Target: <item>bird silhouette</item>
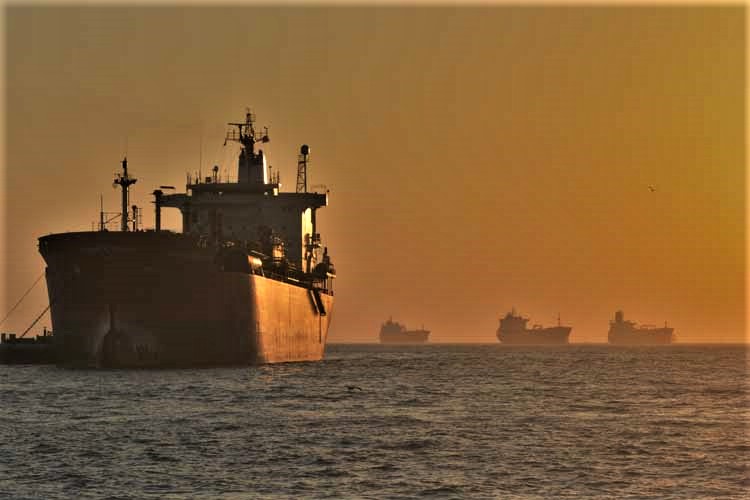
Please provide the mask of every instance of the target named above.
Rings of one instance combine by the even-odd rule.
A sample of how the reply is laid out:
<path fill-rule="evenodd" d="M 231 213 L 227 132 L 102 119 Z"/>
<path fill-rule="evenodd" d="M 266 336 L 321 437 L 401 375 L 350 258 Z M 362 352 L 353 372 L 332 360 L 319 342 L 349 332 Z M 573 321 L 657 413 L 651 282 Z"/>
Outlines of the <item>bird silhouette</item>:
<path fill-rule="evenodd" d="M 656 187 L 653 185 L 648 185 L 648 188 L 650 192 L 654 192 L 656 191 Z"/>

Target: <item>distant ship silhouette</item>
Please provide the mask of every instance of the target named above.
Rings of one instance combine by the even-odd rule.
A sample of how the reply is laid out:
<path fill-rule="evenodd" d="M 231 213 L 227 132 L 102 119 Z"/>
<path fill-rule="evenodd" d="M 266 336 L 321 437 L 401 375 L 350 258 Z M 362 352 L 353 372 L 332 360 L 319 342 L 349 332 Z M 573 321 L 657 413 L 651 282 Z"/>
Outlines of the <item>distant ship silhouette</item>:
<path fill-rule="evenodd" d="M 665 327 L 659 327 L 648 325 L 644 325 L 638 326 L 635 322 L 624 320 L 624 312 L 620 310 L 615 313 L 615 319 L 610 322 L 610 326 L 608 334 L 608 340 L 610 344 L 623 345 L 657 345 L 670 344 L 674 341 L 673 328 L 667 326 L 665 321 Z"/>
<path fill-rule="evenodd" d="M 515 308 L 501 319 L 497 334 L 498 340 L 504 344 L 548 345 L 554 345 L 567 344 L 572 327 L 559 325 L 560 319 L 558 315 L 558 326 L 544 328 L 540 325 L 535 325 L 530 329 L 525 326 L 530 319 L 517 314 Z"/>
<path fill-rule="evenodd" d="M 386 322 L 382 324 L 379 337 L 381 343 L 400 343 L 404 344 L 421 343 L 427 342 L 430 331 L 423 328 L 415 330 L 407 330 L 405 326 L 389 318 Z"/>

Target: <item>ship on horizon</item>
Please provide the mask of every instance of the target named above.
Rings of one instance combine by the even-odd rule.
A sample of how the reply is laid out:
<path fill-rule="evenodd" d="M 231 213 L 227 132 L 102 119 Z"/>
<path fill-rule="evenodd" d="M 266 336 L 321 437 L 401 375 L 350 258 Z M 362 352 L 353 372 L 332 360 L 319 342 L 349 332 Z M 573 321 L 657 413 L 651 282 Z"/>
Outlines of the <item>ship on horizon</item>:
<path fill-rule="evenodd" d="M 540 325 L 535 325 L 531 328 L 526 328 L 529 318 L 518 315 L 514 307 L 511 312 L 506 313 L 504 317 L 499 320 L 499 326 L 496 334 L 499 341 L 504 344 L 519 345 L 558 345 L 567 344 L 572 327 L 561 325 L 559 315 L 558 316 L 558 325 L 551 327 L 543 327 Z"/>
<path fill-rule="evenodd" d="M 280 175 L 270 175 L 265 153 L 256 147 L 269 141 L 268 130 L 256 131 L 254 116 L 248 109 L 243 122 L 231 123 L 224 142 L 240 143 L 236 181 L 220 178 L 218 165 L 208 177 L 188 174 L 185 193 L 166 194 L 167 185 L 154 190 L 155 229 L 142 229 L 140 208 L 129 209 L 129 187 L 136 183 L 125 158 L 114 182 L 122 191 L 121 212 L 113 214 L 100 213 L 98 230 L 52 234 L 39 238 L 39 250 L 46 263 L 46 278 L 57 359 L 62 365 L 82 367 L 153 367 L 250 364 L 322 360 L 333 306 L 335 270 L 318 231 L 315 211 L 328 205 L 328 194 L 307 190 L 308 145 L 301 146 L 298 163 L 296 192 L 280 192 Z M 177 208 L 182 216 L 182 233 L 161 229 L 161 209 Z M 119 223 L 119 231 L 111 230 L 112 223 Z"/>
<path fill-rule="evenodd" d="M 620 310 L 616 311 L 614 320 L 610 320 L 610 326 L 608 334 L 608 343 L 616 345 L 664 345 L 671 344 L 674 340 L 674 329 L 667 326 L 666 321 L 664 327 L 660 327 L 651 325 L 639 325 L 635 322 L 625 320 L 623 311 Z"/>
<path fill-rule="evenodd" d="M 423 326 L 419 329 L 413 330 L 407 330 L 405 326 L 389 318 L 386 322 L 382 324 L 379 337 L 381 343 L 394 343 L 407 344 L 426 343 L 430 334 L 430 330 L 425 330 Z"/>

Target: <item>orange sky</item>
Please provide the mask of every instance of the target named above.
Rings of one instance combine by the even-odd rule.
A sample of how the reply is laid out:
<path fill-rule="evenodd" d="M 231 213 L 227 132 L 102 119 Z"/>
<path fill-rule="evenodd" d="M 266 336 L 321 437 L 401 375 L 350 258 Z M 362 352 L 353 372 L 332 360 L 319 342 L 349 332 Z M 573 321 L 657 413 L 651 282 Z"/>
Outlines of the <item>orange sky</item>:
<path fill-rule="evenodd" d="M 154 225 L 149 194 L 157 184 L 184 185 L 185 172 L 198 169 L 202 136 L 204 171 L 220 160 L 231 170 L 234 159 L 222 147 L 225 123 L 241 119 L 247 105 L 270 130 L 271 142 L 265 147 L 287 190 L 294 190 L 297 146 L 305 141 L 312 147 L 311 184 L 324 183 L 331 189 L 330 207 L 320 212 L 321 229 L 339 274 L 331 341 L 375 341 L 380 323 L 388 317 L 432 329 L 434 341 L 493 341 L 498 315 L 514 306 L 540 324 L 554 323 L 558 312 L 573 329 L 571 341 L 606 341 L 607 321 L 618 307 L 639 322 L 672 324 L 680 341 L 743 341 L 745 329 L 745 10 L 741 7 L 381 7 L 91 8 L 20 6 L 6 9 L 5 266 L 5 312 L 44 269 L 35 239 L 45 233 L 89 229 L 97 216 L 100 192 L 111 212 L 117 210 L 118 194 L 109 186 L 126 147 L 132 172 L 138 177 L 133 200 L 146 210 L 145 224 Z M 37 289 L 1 330 L 22 331 L 46 304 L 45 291 Z M 166 212 L 167 225 L 178 229 L 178 214 Z"/>

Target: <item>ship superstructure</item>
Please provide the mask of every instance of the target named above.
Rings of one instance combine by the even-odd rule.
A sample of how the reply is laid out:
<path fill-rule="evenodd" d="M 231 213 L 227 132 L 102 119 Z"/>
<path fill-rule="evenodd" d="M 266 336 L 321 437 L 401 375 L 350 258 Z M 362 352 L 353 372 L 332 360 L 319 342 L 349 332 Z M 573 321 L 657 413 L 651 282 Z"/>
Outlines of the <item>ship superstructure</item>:
<path fill-rule="evenodd" d="M 165 194 L 171 185 L 154 190 L 155 229 L 143 230 L 139 225 L 140 211 L 134 206 L 128 211 L 128 188 L 137 181 L 129 172 L 126 158 L 114 181 L 123 189 L 119 231 L 108 231 L 107 217 L 102 210 L 98 231 L 55 234 L 39 238 L 39 249 L 47 264 L 47 280 L 52 320 L 60 360 L 65 364 L 91 366 L 155 366 L 263 363 L 322 359 L 333 305 L 334 268 L 318 231 L 315 211 L 328 205 L 328 193 L 308 192 L 306 178 L 311 149 L 303 144 L 298 159 L 298 178 L 305 180 L 294 193 L 280 193 L 279 175 L 270 175 L 265 154 L 258 146 L 269 141 L 267 129 L 259 133 L 249 109 L 243 122 L 231 123 L 225 142 L 240 143 L 236 183 L 220 179 L 218 165 L 204 178 L 189 175 L 185 193 Z M 161 211 L 166 208 L 178 208 L 182 216 L 182 233 L 161 230 Z"/>
<path fill-rule="evenodd" d="M 514 308 L 512 311 L 507 313 L 504 317 L 499 320 L 499 326 L 496 334 L 499 341 L 505 344 L 543 345 L 548 344 L 554 345 L 565 344 L 569 343 L 569 337 L 572 327 L 561 325 L 559 317 L 557 326 L 543 328 L 541 325 L 535 325 L 531 328 L 527 328 L 527 324 L 530 318 L 519 315 Z"/>
<path fill-rule="evenodd" d="M 428 341 L 430 331 L 423 328 L 412 330 L 408 330 L 405 326 L 400 323 L 396 322 L 389 318 L 386 322 L 381 325 L 379 337 L 381 343 L 399 343 L 403 344 L 424 343 Z"/>
<path fill-rule="evenodd" d="M 624 319 L 624 314 L 622 310 L 616 311 L 614 320 L 610 321 L 610 326 L 608 334 L 608 340 L 610 344 L 625 345 L 660 345 L 671 344 L 674 340 L 674 329 L 667 326 L 666 321 L 664 327 L 659 327 L 651 325 L 639 325 L 635 322 Z"/>

